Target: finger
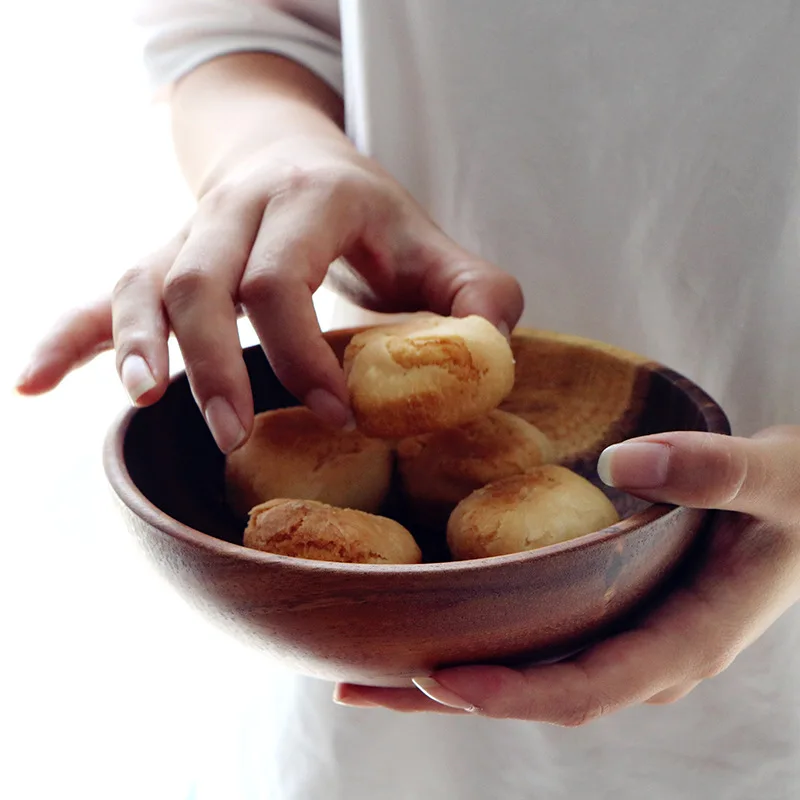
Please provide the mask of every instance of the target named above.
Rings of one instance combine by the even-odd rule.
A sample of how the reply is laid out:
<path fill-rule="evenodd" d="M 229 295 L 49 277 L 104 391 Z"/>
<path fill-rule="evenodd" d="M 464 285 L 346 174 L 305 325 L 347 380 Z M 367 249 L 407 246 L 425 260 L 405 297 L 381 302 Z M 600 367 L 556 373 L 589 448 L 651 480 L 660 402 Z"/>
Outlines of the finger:
<path fill-rule="evenodd" d="M 133 404 L 143 406 L 153 403 L 163 395 L 169 379 L 168 347 L 169 325 L 162 304 L 162 291 L 164 279 L 185 241 L 185 234 L 180 234 L 136 267 L 126 272 L 116 284 L 112 297 L 113 337 L 118 374 Z"/>
<path fill-rule="evenodd" d="M 261 211 L 248 206 L 232 207 L 225 209 L 199 209 L 188 237 L 164 281 L 163 299 L 169 321 L 179 343 L 186 367 L 186 372 L 196 401 L 220 450 L 227 454 L 245 441 L 252 426 L 254 412 L 252 394 L 238 334 L 234 296 L 256 232 Z"/>
<path fill-rule="evenodd" d="M 334 702 L 341 705 L 356 707 L 381 707 L 396 711 L 407 713 L 420 712 L 431 712 L 451 714 L 468 714 L 467 710 L 445 706 L 427 697 L 419 691 L 414 689 L 372 687 L 349 684 L 338 684 L 334 693 Z"/>
<path fill-rule="evenodd" d="M 458 245 L 440 230 L 425 220 L 425 229 L 418 237 L 423 246 L 419 248 L 413 243 L 410 259 L 422 272 L 421 294 L 426 307 L 436 312 L 456 316 L 481 315 L 504 331 L 509 331 L 514 328 L 523 312 L 524 300 L 520 285 L 513 277 L 493 264 L 472 254 Z M 409 261 L 401 255 L 401 261 Z"/>
<path fill-rule="evenodd" d="M 389 216 L 380 214 L 368 220 L 363 237 L 344 253 L 345 258 L 333 265 L 328 281 L 335 290 L 365 308 L 388 313 L 397 313 L 427 310 L 443 315 L 465 316 L 475 314 L 485 317 L 505 333 L 516 325 L 522 313 L 524 303 L 520 285 L 514 278 L 494 265 L 470 253 L 450 239 L 414 206 Z"/>
<path fill-rule="evenodd" d="M 537 721 L 571 727 L 581 725 L 629 706 L 644 702 L 654 695 L 669 688 L 675 681 L 688 679 L 692 667 L 685 655 L 679 664 L 675 659 L 675 642 L 661 641 L 649 632 L 638 631 L 622 634 L 599 645 L 577 659 L 552 665 L 515 669 L 497 666 L 471 666 L 444 670 L 426 678 L 423 690 L 428 697 L 450 707 L 473 708 L 480 716 Z"/>
<path fill-rule="evenodd" d="M 781 433 L 750 439 L 695 432 L 675 432 L 642 437 L 609 447 L 602 453 L 598 463 L 598 472 L 605 483 L 651 500 L 695 507 L 738 511 L 771 520 L 796 514 L 800 476 L 800 436 L 794 432 L 800 429 L 781 429 Z"/>
<path fill-rule="evenodd" d="M 499 718 L 512 718 L 546 722 L 571 727 L 585 724 L 597 718 L 673 691 L 676 684 L 692 688 L 698 681 L 689 677 L 703 670 L 701 654 L 706 648 L 694 650 L 700 640 L 709 641 L 707 635 L 714 624 L 710 618 L 695 620 L 682 649 L 677 649 L 686 632 L 679 629 L 692 614 L 692 597 L 686 595 L 673 601 L 672 622 L 628 632 L 603 642 L 573 661 L 521 669 L 492 666 L 473 666 L 448 669 L 414 680 L 420 690 L 415 699 L 410 690 L 347 686 L 343 696 L 358 703 L 370 703 L 401 711 L 431 711 L 431 703 L 438 703 L 445 710 Z"/>
<path fill-rule="evenodd" d="M 645 701 L 649 705 L 663 705 L 675 703 L 685 697 L 695 688 L 699 685 L 700 681 L 690 681 L 690 682 L 662 691 Z"/>
<path fill-rule="evenodd" d="M 704 679 L 712 678 L 726 669 L 738 653 L 755 641 L 796 599 L 798 579 L 798 544 L 789 533 L 749 523 L 744 515 L 728 515 L 722 519 L 707 556 L 714 567 L 706 569 L 693 585 L 678 590 L 637 628 L 604 641 L 571 661 L 519 670 L 490 666 L 465 667 L 441 671 L 416 681 L 422 691 L 416 701 L 404 690 L 375 689 L 370 687 L 348 687 L 348 697 L 360 703 L 368 702 L 399 710 L 427 710 L 432 699 L 446 708 L 467 709 L 484 716 L 533 720 L 568 726 L 580 725 L 629 706 L 642 703 L 661 704 L 678 701 Z"/>
<path fill-rule="evenodd" d="M 437 283 L 434 291 L 440 291 L 451 295 L 450 313 L 457 317 L 472 315 L 479 315 L 491 322 L 507 336 L 515 326 L 522 314 L 524 302 L 521 289 L 516 280 L 506 273 L 485 262 L 473 261 L 466 263 L 450 262 L 441 270 L 442 289 Z"/>
<path fill-rule="evenodd" d="M 660 644 L 653 636 L 639 631 L 622 635 L 597 646 L 589 653 L 575 661 L 525 669 L 514 669 L 496 666 L 461 667 L 439 672 L 426 679 L 424 691 L 428 697 L 450 707 L 472 708 L 482 716 L 538 721 L 570 727 L 579 726 L 632 705 L 641 703 L 669 688 L 673 681 L 672 673 L 683 672 L 688 676 L 689 665 L 677 665 L 667 643 Z M 665 674 L 664 664 L 669 665 L 669 674 Z"/>
<path fill-rule="evenodd" d="M 17 391 L 24 395 L 38 395 L 55 388 L 69 372 L 76 369 L 96 356 L 112 347 L 112 323 L 110 299 L 105 297 L 89 305 L 70 312 L 59 321 L 38 345 L 30 357 L 27 365 L 16 384 Z"/>
<path fill-rule="evenodd" d="M 800 581 L 800 544 L 793 530 L 753 522 L 744 514 L 720 514 L 694 581 L 674 591 L 663 604 L 650 613 L 639 626 L 600 643 L 574 659 L 552 665 L 516 670 L 499 667 L 468 667 L 439 671 L 431 677 L 447 691 L 441 702 L 474 705 L 482 715 L 543 721 L 568 726 L 579 725 L 629 706 L 642 703 L 665 692 L 717 676 L 730 665 L 738 654 L 761 636 L 797 600 Z M 429 683 L 425 693 L 436 699 L 436 686 Z"/>
<path fill-rule="evenodd" d="M 269 205 L 255 243 L 239 289 L 239 296 L 256 331 L 275 374 L 289 391 L 323 419 L 339 428 L 350 420 L 348 393 L 340 364 L 322 335 L 311 297 L 321 283 L 329 266 L 340 254 L 358 227 L 343 214 L 339 205 L 321 203 L 314 205 L 284 204 L 279 199 Z"/>

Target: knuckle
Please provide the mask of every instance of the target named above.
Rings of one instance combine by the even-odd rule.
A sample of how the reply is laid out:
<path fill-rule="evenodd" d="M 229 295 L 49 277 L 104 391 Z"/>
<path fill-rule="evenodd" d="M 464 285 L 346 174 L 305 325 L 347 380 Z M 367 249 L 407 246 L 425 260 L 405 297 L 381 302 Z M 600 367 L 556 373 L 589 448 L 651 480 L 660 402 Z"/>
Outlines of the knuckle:
<path fill-rule="evenodd" d="M 228 208 L 234 203 L 238 203 L 244 189 L 242 182 L 238 180 L 229 179 L 221 181 L 203 195 L 198 206 L 206 213 L 212 217 L 216 215 L 222 210 Z"/>
<path fill-rule="evenodd" d="M 258 269 L 248 271 L 243 278 L 239 287 L 239 298 L 245 306 L 257 300 L 273 297 L 282 290 L 285 280 L 279 271 L 272 269 Z"/>
<path fill-rule="evenodd" d="M 273 187 L 271 194 L 274 196 L 286 194 L 291 194 L 303 192 L 313 187 L 318 180 L 317 171 L 312 171 L 294 164 L 285 164 L 275 171 L 272 180 Z"/>
<path fill-rule="evenodd" d="M 332 196 L 344 198 L 357 197 L 367 194 L 372 195 L 380 195 L 380 189 L 377 181 L 367 172 L 361 169 L 355 169 L 348 167 L 332 166 L 321 171 L 319 177 L 319 184 L 321 188 L 328 191 Z"/>
<path fill-rule="evenodd" d="M 120 370 L 125 359 L 131 354 L 144 355 L 148 354 L 153 344 L 152 340 L 147 336 L 140 332 L 136 332 L 130 333 L 123 330 L 116 335 L 114 340 L 115 358 L 117 369 Z"/>
<path fill-rule="evenodd" d="M 170 311 L 183 308 L 205 292 L 211 280 L 208 274 L 199 268 L 190 268 L 168 274 L 165 280 L 163 290 L 163 299 L 166 306 Z"/>
<path fill-rule="evenodd" d="M 366 171 L 348 164 L 330 163 L 307 169 L 294 166 L 287 166 L 275 177 L 272 193 L 274 197 L 304 194 L 313 195 L 318 203 L 324 204 L 353 204 L 365 201 L 368 197 L 371 203 L 377 202 L 381 195 L 377 181 Z"/>
<path fill-rule="evenodd" d="M 754 434 L 751 438 L 755 440 L 770 440 L 773 445 L 776 441 L 787 444 L 793 447 L 800 445 L 800 425 L 785 424 L 770 426 Z"/>
<path fill-rule="evenodd" d="M 139 286 L 149 278 L 149 270 L 143 265 L 137 265 L 125 271 L 117 281 L 112 292 L 112 301 L 116 301 L 129 292 L 130 290 Z"/>
<path fill-rule="evenodd" d="M 193 353 L 186 358 L 186 369 L 193 393 L 200 403 L 201 408 L 205 408 L 206 402 L 215 397 L 222 397 L 227 398 L 234 408 L 238 407 L 237 399 L 246 397 L 248 386 L 237 373 L 237 365 L 223 352 L 217 350 L 212 352 L 198 353 Z"/>
<path fill-rule="evenodd" d="M 706 656 L 699 672 L 699 678 L 702 680 L 710 679 L 718 676 L 728 669 L 734 661 L 737 653 L 733 648 L 713 653 Z"/>
<path fill-rule="evenodd" d="M 688 694 L 693 686 L 676 686 L 660 692 L 645 701 L 647 705 L 655 705 L 659 706 L 668 705 L 672 705 L 676 703 Z"/>
<path fill-rule="evenodd" d="M 516 305 L 520 307 L 521 313 L 521 307 L 524 302 L 523 292 L 519 281 L 504 271 L 500 271 L 498 275 L 498 283 L 500 287 Z"/>
<path fill-rule="evenodd" d="M 571 706 L 566 709 L 565 714 L 556 723 L 562 726 L 571 728 L 581 727 L 605 715 L 608 709 L 602 702 L 595 698 L 589 697 L 583 702 L 577 705 Z"/>
<path fill-rule="evenodd" d="M 748 459 L 738 450 L 731 448 L 724 448 L 722 456 L 723 460 L 723 465 L 720 471 L 721 491 L 719 500 L 714 496 L 715 492 L 709 492 L 709 496 L 704 498 L 707 504 L 718 503 L 722 505 L 730 505 L 739 500 L 742 493 L 746 491 L 749 483 L 751 490 L 756 481 L 763 482 L 763 476 L 759 477 L 760 470 L 756 468 L 755 459 Z"/>
<path fill-rule="evenodd" d="M 338 170 L 325 170 L 319 177 L 315 190 L 318 196 L 324 204 L 328 204 L 332 206 L 347 206 L 351 207 L 365 196 L 357 178 L 348 173 L 343 173 Z"/>
<path fill-rule="evenodd" d="M 187 359 L 187 367 L 193 387 L 198 396 L 202 398 L 208 398 L 215 395 L 231 396 L 230 387 L 233 383 L 227 373 L 225 361 L 219 358 L 216 353 L 195 354 Z"/>
<path fill-rule="evenodd" d="M 114 343 L 118 359 L 123 360 L 125 356 L 132 352 L 145 353 L 150 347 L 152 343 L 151 337 L 141 330 L 126 328 L 122 328 L 116 332 Z"/>
<path fill-rule="evenodd" d="M 646 701 L 647 705 L 659 706 L 672 705 L 676 703 L 680 699 L 680 695 L 665 694 L 661 695 L 658 695 L 651 698 Z"/>

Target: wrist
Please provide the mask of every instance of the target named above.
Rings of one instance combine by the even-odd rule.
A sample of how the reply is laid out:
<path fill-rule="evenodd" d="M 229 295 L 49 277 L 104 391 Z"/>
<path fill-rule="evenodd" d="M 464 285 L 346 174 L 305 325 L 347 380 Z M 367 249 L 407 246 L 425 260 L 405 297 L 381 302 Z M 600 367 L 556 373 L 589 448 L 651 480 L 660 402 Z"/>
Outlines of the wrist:
<path fill-rule="evenodd" d="M 177 83 L 171 96 L 171 110 L 173 137 L 177 156 L 187 181 L 196 195 L 201 196 L 216 185 L 234 170 L 271 144 L 300 137 L 312 137 L 348 142 L 341 126 L 342 112 L 341 98 L 319 79 L 303 67 L 279 56 L 244 53 L 217 58 L 198 67 Z"/>
<path fill-rule="evenodd" d="M 274 165 L 275 169 L 301 170 L 320 162 L 320 158 L 336 158 L 349 159 L 358 154 L 355 147 L 337 128 L 332 131 L 313 132 L 298 130 L 273 137 L 255 136 L 233 143 L 212 162 L 197 185 L 196 194 L 199 199 L 225 182 L 238 183 L 267 165 Z"/>

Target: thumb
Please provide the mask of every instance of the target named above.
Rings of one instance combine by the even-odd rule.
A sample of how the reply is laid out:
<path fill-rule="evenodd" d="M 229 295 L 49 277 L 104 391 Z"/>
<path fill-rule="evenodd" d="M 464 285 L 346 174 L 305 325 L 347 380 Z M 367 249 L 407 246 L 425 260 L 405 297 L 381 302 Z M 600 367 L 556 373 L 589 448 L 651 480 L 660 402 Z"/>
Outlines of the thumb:
<path fill-rule="evenodd" d="M 701 508 L 737 511 L 769 520 L 791 521 L 800 507 L 800 427 L 784 427 L 766 430 L 752 439 L 697 432 L 674 432 L 641 437 L 608 447 L 601 455 L 597 467 L 600 478 L 607 484 L 652 501 Z"/>

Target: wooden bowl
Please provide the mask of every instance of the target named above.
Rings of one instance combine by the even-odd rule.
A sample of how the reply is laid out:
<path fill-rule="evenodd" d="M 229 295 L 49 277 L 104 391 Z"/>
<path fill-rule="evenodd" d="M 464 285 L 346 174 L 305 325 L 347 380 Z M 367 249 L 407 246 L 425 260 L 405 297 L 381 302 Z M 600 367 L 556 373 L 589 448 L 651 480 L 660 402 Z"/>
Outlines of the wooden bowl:
<path fill-rule="evenodd" d="M 703 525 L 707 512 L 645 503 L 604 487 L 624 518 L 617 525 L 573 541 L 519 554 L 471 561 L 399 566 L 359 565 L 299 560 L 241 547 L 243 527 L 224 504 L 223 461 L 195 405 L 185 374 L 175 377 L 163 399 L 150 408 L 127 410 L 110 429 L 104 452 L 105 472 L 119 500 L 126 522 L 158 569 L 198 608 L 229 631 L 257 645 L 294 670 L 328 680 L 398 687 L 436 667 L 476 662 L 517 663 L 562 658 L 618 628 L 669 589 Z M 512 337 L 517 364 L 517 385 L 503 407 L 537 422 L 555 441 L 562 461 L 599 485 L 594 468 L 602 447 L 627 437 L 678 429 L 730 433 L 725 413 L 699 387 L 671 370 L 630 353 L 580 338 L 523 330 Z M 297 404 L 275 378 L 259 347 L 244 350 L 257 411 Z M 330 333 L 329 340 L 340 354 L 354 330 Z M 396 500 L 385 512 L 403 518 Z M 428 560 L 437 556 L 435 547 L 426 548 Z"/>

